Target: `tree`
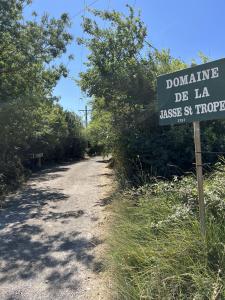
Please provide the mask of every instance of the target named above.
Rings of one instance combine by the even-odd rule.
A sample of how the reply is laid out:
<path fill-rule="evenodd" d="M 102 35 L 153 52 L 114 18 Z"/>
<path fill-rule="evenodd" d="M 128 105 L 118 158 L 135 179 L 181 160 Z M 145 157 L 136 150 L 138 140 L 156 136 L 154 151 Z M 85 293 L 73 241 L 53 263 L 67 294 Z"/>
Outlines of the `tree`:
<path fill-rule="evenodd" d="M 28 153 L 44 152 L 45 159 L 63 158 L 66 151 L 64 148 L 64 143 L 68 138 L 68 136 L 83 139 L 77 131 L 81 132 L 81 126 L 77 122 L 73 122 L 74 130 L 73 132 L 67 118 L 67 114 L 58 103 L 58 99 L 54 97 L 52 92 L 54 88 L 61 76 L 67 76 L 67 70 L 64 65 L 55 63 L 56 59 L 62 56 L 66 51 L 67 45 L 72 41 L 72 37 L 68 32 L 70 21 L 67 14 L 62 14 L 59 19 L 51 18 L 47 15 L 39 17 L 34 12 L 31 20 L 25 20 L 23 16 L 24 7 L 32 2 L 28 0 L 0 0 L 0 37 L 1 41 L 0 48 L 0 176 L 4 181 L 10 184 L 19 181 L 25 171 L 23 165 Z M 83 147 L 77 155 L 78 157 L 83 155 Z"/>
<path fill-rule="evenodd" d="M 119 173 L 124 175 L 129 179 L 137 173 L 137 167 L 140 167 L 139 160 L 137 165 L 137 158 L 141 157 L 141 164 L 146 164 L 147 160 L 146 156 L 147 150 L 151 156 L 151 152 L 155 150 L 149 148 L 153 135 L 157 134 L 161 134 L 156 121 L 156 75 L 167 70 L 183 68 L 184 64 L 180 61 L 172 59 L 167 51 L 153 51 L 147 42 L 147 31 L 145 26 L 141 20 L 140 15 L 136 16 L 133 9 L 129 6 L 129 15 L 125 16 L 117 12 L 99 11 L 93 11 L 94 17 L 99 17 L 110 23 L 110 28 L 100 28 L 96 21 L 85 17 L 83 25 L 84 31 L 91 37 L 84 40 L 79 40 L 79 42 L 84 44 L 90 49 L 90 54 L 88 57 L 87 70 L 80 74 L 80 83 L 81 87 L 88 95 L 93 97 L 93 120 L 90 125 L 89 131 L 94 132 L 97 128 L 98 135 L 104 143 L 106 149 L 113 153 Z M 104 125 L 99 127 L 105 115 L 109 125 L 104 127 L 110 128 L 110 135 L 103 129 Z M 144 56 L 144 50 L 148 52 Z M 152 134 L 149 138 L 149 130 Z M 106 135 L 103 139 L 104 132 Z"/>
<path fill-rule="evenodd" d="M 171 57 L 169 50 L 159 51 L 151 46 L 147 39 L 147 30 L 140 18 L 140 14 L 136 15 L 133 9 L 128 5 L 129 12 L 127 16 L 114 11 L 92 11 L 94 18 L 84 18 L 83 28 L 88 37 L 84 39 L 78 39 L 79 43 L 85 45 L 89 50 L 88 59 L 85 72 L 80 73 L 80 85 L 83 91 L 92 97 L 93 117 L 88 130 L 92 143 L 103 145 L 105 150 L 112 153 L 114 159 L 117 172 L 121 178 L 129 182 L 139 182 L 149 176 L 159 175 L 164 176 L 170 176 L 174 174 L 180 174 L 182 169 L 187 170 L 191 168 L 194 160 L 194 154 L 192 140 L 192 125 L 158 127 L 158 120 L 156 86 L 156 80 L 158 75 L 182 69 L 188 67 L 183 61 Z M 104 26 L 100 27 L 97 22 L 97 18 L 104 20 Z M 204 138 L 209 148 L 211 144 L 209 135 Z M 214 134 L 215 139 L 219 142 L 218 135 Z"/>

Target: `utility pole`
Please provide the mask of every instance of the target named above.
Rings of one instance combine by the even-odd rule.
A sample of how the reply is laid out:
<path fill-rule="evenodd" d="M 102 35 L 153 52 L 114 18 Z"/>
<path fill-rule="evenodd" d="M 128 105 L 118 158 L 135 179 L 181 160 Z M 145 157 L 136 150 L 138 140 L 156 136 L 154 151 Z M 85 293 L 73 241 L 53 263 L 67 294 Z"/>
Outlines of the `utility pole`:
<path fill-rule="evenodd" d="M 90 110 L 88 110 L 87 105 L 86 105 L 84 110 L 78 110 L 81 112 L 85 112 L 85 126 L 87 129 L 88 121 L 88 112 L 92 111 Z"/>

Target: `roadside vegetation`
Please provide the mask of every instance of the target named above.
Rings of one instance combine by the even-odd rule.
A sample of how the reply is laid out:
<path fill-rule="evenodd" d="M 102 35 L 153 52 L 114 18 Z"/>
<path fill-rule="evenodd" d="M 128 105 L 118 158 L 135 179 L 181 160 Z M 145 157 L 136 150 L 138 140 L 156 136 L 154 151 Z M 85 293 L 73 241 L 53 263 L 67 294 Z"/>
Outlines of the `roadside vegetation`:
<path fill-rule="evenodd" d="M 115 299 L 166 299 L 200 299 L 225 299 L 225 236 L 224 167 L 220 164 L 222 171 L 212 172 L 213 167 L 218 160 L 217 152 L 225 150 L 224 121 L 202 122 L 202 145 L 207 179 L 205 183 L 207 208 L 207 236 L 205 241 L 201 237 L 198 220 L 198 206 L 196 180 L 194 173 L 194 152 L 192 124 L 159 127 L 158 122 L 156 87 L 156 80 L 158 75 L 189 67 L 180 59 L 173 58 L 168 50 L 158 51 L 149 41 L 145 25 L 131 7 L 128 7 L 128 14 L 124 15 L 114 11 L 92 11 L 92 18 L 84 17 L 83 28 L 87 38 L 77 40 L 89 49 L 89 54 L 85 72 L 80 74 L 80 86 L 92 99 L 92 119 L 87 132 L 92 146 L 101 148 L 104 154 L 111 153 L 116 176 L 122 191 L 117 193 L 114 202 L 114 218 L 110 245 L 109 270 L 113 276 Z M 200 58 L 204 63 L 209 59 L 200 53 Z M 98 18 L 104 21 L 104 26 L 99 26 Z M 193 60 L 192 65 L 197 64 Z"/>
<path fill-rule="evenodd" d="M 121 184 L 140 184 L 145 177 L 158 176 L 169 177 L 175 174 L 180 175 L 192 169 L 194 160 L 193 133 L 192 124 L 178 126 L 159 126 L 157 106 L 156 83 L 157 76 L 187 67 L 188 65 L 180 59 L 173 58 L 168 50 L 159 51 L 152 46 L 145 25 L 142 21 L 140 15 L 136 14 L 132 8 L 128 6 L 128 12 L 126 16 L 118 12 L 112 11 L 92 11 L 92 18 L 84 17 L 83 28 L 87 38 L 78 39 L 79 44 L 83 44 L 89 49 L 89 54 L 85 72 L 80 73 L 80 85 L 83 91 L 92 98 L 92 119 L 88 128 L 88 135 L 93 147 L 102 147 L 104 153 L 110 153 L 113 157 L 117 177 Z M 205 153 L 204 159 L 207 163 L 212 164 L 217 161 L 217 156 L 213 153 L 225 150 L 225 138 L 224 134 L 225 126 L 225 121 L 211 121 L 202 123 L 202 146 Z M 200 58 L 203 62 L 207 62 L 207 57 L 200 53 Z M 99 23 L 105 25 L 100 27 Z M 100 18 L 103 22 L 98 22 Z M 193 65 L 197 63 L 193 61 Z"/>
<path fill-rule="evenodd" d="M 28 0 L 0 0 L 0 195 L 0 199 L 6 193 L 20 185 L 30 173 L 34 162 L 30 159 L 33 154 L 43 153 L 44 162 L 83 158 L 87 135 L 90 146 L 89 154 L 99 153 L 112 155 L 111 164 L 114 168 L 117 180 L 122 191 L 117 193 L 113 204 L 114 214 L 114 223 L 111 235 L 109 259 L 109 269 L 115 280 L 116 299 L 157 299 L 161 300 L 176 299 L 214 300 L 225 299 L 225 168 L 223 163 L 219 163 L 217 154 L 225 150 L 225 121 L 202 122 L 202 145 L 204 156 L 206 179 L 205 183 L 207 214 L 207 233 L 206 240 L 202 239 L 199 229 L 196 180 L 193 174 L 194 150 L 192 124 L 176 126 L 158 126 L 156 86 L 157 76 L 188 67 L 187 63 L 179 59 L 172 57 L 169 50 L 157 50 L 150 42 L 146 26 L 132 7 L 128 6 L 127 16 L 115 11 L 105 11 L 91 10 L 91 18 L 86 13 L 83 19 L 83 38 L 78 38 L 78 43 L 87 47 L 88 55 L 85 70 L 80 73 L 79 85 L 84 93 L 91 98 L 92 118 L 85 134 L 79 117 L 75 114 L 64 110 L 59 104 L 59 99 L 53 95 L 53 90 L 60 78 L 68 76 L 68 69 L 57 61 L 64 55 L 69 60 L 72 56 L 66 54 L 68 45 L 74 40 L 69 32 L 70 22 L 68 15 L 63 13 L 59 19 L 51 18 L 47 15 L 39 16 L 34 12 L 32 18 L 28 21 L 24 16 L 24 8 L 32 2 Z M 200 54 L 201 61 L 206 62 L 208 58 Z M 217 171 L 212 171 L 212 166 L 216 166 Z"/>
<path fill-rule="evenodd" d="M 57 63 L 57 59 L 66 53 L 66 46 L 73 41 L 68 31 L 70 21 L 67 14 L 63 14 L 59 19 L 51 18 L 47 15 L 39 16 L 34 12 L 30 21 L 24 17 L 24 8 L 32 2 L 28 0 L 1 0 L 0 5 L 0 128 L 0 196 L 18 186 L 29 173 L 30 169 L 35 162 L 31 158 L 31 154 L 43 153 L 43 162 L 82 158 L 84 154 L 85 144 L 81 120 L 73 113 L 65 111 L 58 103 L 58 99 L 53 94 L 53 89 L 62 76 L 66 77 L 68 72 L 64 65 Z"/>
<path fill-rule="evenodd" d="M 153 183 L 144 185 L 138 188 L 130 189 L 116 195 L 113 206 L 114 210 L 114 228 L 111 235 L 109 259 L 109 271 L 113 275 L 114 289 L 116 293 L 115 299 L 158 299 L 162 300 L 175 299 L 197 299 L 201 300 L 206 299 L 214 300 L 219 299 L 225 299 L 225 193 L 225 180 L 224 175 L 225 169 L 224 165 L 219 165 L 221 171 L 217 171 L 207 177 L 205 184 L 205 194 L 207 217 L 207 234 L 205 242 L 202 238 L 199 227 L 198 218 L 198 203 L 195 177 L 190 175 L 179 179 L 175 178 L 169 181 L 157 180 Z"/>

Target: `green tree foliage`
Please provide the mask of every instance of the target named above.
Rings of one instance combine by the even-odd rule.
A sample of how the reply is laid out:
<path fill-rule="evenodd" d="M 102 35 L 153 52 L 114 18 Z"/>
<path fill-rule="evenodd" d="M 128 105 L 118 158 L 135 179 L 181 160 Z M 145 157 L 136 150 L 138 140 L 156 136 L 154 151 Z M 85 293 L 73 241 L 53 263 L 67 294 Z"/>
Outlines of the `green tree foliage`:
<path fill-rule="evenodd" d="M 63 111 L 52 93 L 54 87 L 61 76 L 67 77 L 67 70 L 64 65 L 58 65 L 53 62 L 66 52 L 67 45 L 73 40 L 67 29 L 71 24 L 67 14 L 63 14 L 59 19 L 50 18 L 47 14 L 39 18 L 34 12 L 32 20 L 25 20 L 23 16 L 24 7 L 30 4 L 30 0 L 0 0 L 0 124 L 0 185 L 13 184 L 18 182 L 24 173 L 24 164 L 30 153 L 44 153 L 44 160 L 82 157 L 84 150 L 84 143 L 81 122 L 77 116 L 71 113 Z"/>
<path fill-rule="evenodd" d="M 102 152 L 102 154 L 106 154 L 110 153 L 113 146 L 113 142 L 114 138 L 113 134 L 114 134 L 111 126 L 112 122 L 112 114 L 108 111 L 104 111 L 102 107 L 104 103 L 104 99 L 95 99 L 95 101 L 93 101 L 92 114 L 91 118 L 92 120 L 89 124 L 86 132 L 91 146 L 90 152 L 96 152 L 96 150 Z"/>
<path fill-rule="evenodd" d="M 172 58 L 169 51 L 159 51 L 153 48 L 147 40 L 147 30 L 139 15 L 135 15 L 133 8 L 129 7 L 129 15 L 125 16 L 115 11 L 93 11 L 93 18 L 84 18 L 83 27 L 88 39 L 78 39 L 79 44 L 83 44 L 89 49 L 89 53 L 86 71 L 80 74 L 80 86 L 88 95 L 92 96 L 93 118 L 88 130 L 92 142 L 96 142 L 109 152 L 113 154 L 118 173 L 131 181 L 137 181 L 144 174 L 168 176 L 178 172 L 177 166 L 185 170 L 191 167 L 194 159 L 192 136 L 192 129 L 190 125 L 158 127 L 156 87 L 156 79 L 158 75 L 185 68 L 187 65 L 181 60 Z M 97 21 L 98 17 L 104 20 L 104 26 L 100 27 Z M 206 136 L 205 144 L 210 145 L 210 140 Z M 214 139 L 219 140 L 213 132 Z"/>

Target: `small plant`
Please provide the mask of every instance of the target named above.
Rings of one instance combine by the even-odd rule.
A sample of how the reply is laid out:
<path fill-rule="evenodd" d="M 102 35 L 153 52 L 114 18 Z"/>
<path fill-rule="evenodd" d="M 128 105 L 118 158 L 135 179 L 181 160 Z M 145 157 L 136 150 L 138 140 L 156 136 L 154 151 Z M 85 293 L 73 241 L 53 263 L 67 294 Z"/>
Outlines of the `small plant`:
<path fill-rule="evenodd" d="M 196 185 L 196 179 L 192 176 L 186 176 L 181 179 L 175 178 L 171 181 L 155 181 L 154 183 L 145 185 L 136 189 L 129 189 L 117 196 L 118 200 L 114 202 L 115 224 L 110 243 L 109 264 L 111 270 L 116 281 L 117 294 L 114 299 L 157 299 L 161 300 L 196 299 L 202 300 L 207 299 L 225 299 L 225 203 L 224 199 L 225 187 L 225 178 L 218 170 L 205 179 L 205 195 L 207 215 L 207 236 L 205 242 L 201 237 L 198 220 L 198 207 Z M 221 164 L 220 168 L 224 169 Z"/>

